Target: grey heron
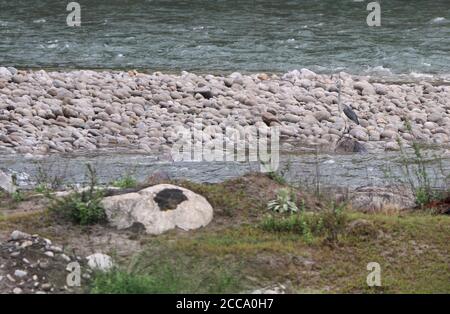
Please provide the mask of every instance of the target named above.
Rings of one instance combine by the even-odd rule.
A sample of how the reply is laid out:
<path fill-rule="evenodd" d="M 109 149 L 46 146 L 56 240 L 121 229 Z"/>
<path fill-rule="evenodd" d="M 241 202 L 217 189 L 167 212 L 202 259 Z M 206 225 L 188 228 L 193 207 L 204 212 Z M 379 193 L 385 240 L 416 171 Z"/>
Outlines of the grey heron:
<path fill-rule="evenodd" d="M 341 104 L 341 82 L 339 79 L 337 83 L 338 91 L 338 105 L 340 113 L 343 118 L 345 122 L 344 121 L 345 124 L 343 133 L 344 135 L 347 128 L 347 125 L 346 120 L 348 119 L 354 122 L 355 124 L 360 125 L 357 114 L 356 114 L 350 106 L 346 104 Z"/>

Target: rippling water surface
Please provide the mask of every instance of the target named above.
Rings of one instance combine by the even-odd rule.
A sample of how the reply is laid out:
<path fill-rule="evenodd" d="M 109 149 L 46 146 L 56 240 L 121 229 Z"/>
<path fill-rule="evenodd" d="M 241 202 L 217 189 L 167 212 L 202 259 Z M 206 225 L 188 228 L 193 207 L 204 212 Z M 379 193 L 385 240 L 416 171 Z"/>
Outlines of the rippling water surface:
<path fill-rule="evenodd" d="M 66 26 L 66 4 L 70 1 L 50 0 L 0 0 L 0 64 L 19 67 L 72 68 L 137 68 L 151 70 L 177 71 L 184 70 L 215 73 L 237 71 L 245 72 L 262 71 L 282 72 L 296 68 L 305 67 L 321 72 L 329 73 L 344 70 L 352 73 L 379 72 L 383 74 L 420 72 L 425 73 L 450 73 L 450 1 L 397 0 L 381 1 L 382 17 L 382 27 L 370 28 L 366 23 L 368 1 L 336 0 L 257 0 L 253 1 L 243 0 L 80 0 L 82 27 L 72 28 Z"/>
<path fill-rule="evenodd" d="M 86 164 L 90 163 L 96 170 L 100 183 L 107 184 L 128 174 L 142 181 L 157 171 L 166 173 L 173 179 L 185 179 L 197 182 L 207 182 L 211 183 L 220 182 L 243 175 L 250 172 L 260 171 L 259 164 L 244 162 L 172 162 L 160 156 L 155 156 L 140 154 L 104 153 L 77 155 L 55 155 L 43 157 L 30 157 L 6 154 L 0 154 L 0 169 L 16 173 L 20 184 L 25 187 L 31 187 L 36 183 L 36 179 L 43 173 L 51 178 L 63 178 L 67 184 L 86 184 Z M 333 155 L 323 154 L 282 154 L 280 158 L 280 165 L 278 170 L 292 183 L 300 185 L 314 186 L 317 178 L 321 185 L 348 188 L 355 188 L 368 185 L 383 186 L 405 182 L 406 178 L 402 169 L 402 158 L 398 152 L 373 153 L 366 154 Z M 450 154 L 439 151 L 425 151 L 426 160 L 430 160 L 426 166 L 431 185 L 438 187 L 448 186 L 450 182 Z"/>

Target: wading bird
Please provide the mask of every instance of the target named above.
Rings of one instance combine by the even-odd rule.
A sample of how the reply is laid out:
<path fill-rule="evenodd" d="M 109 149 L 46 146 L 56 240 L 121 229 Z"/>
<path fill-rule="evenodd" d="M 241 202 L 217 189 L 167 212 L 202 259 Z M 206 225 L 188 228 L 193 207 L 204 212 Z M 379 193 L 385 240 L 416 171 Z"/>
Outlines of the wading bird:
<path fill-rule="evenodd" d="M 344 120 L 345 125 L 343 134 L 345 134 L 347 129 L 347 119 L 352 120 L 355 124 L 359 125 L 360 124 L 357 115 L 350 106 L 345 104 L 341 104 L 341 82 L 339 79 L 337 83 L 338 91 L 338 105 L 340 113 Z"/>

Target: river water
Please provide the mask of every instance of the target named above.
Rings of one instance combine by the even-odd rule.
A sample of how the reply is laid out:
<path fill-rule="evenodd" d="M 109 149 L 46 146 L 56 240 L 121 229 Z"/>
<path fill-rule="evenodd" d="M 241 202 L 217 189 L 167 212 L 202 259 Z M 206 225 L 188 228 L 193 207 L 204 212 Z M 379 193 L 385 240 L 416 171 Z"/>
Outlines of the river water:
<path fill-rule="evenodd" d="M 72 155 L 54 155 L 42 157 L 36 157 L 7 154 L 0 154 L 0 168 L 9 172 L 17 174 L 19 185 L 30 188 L 34 186 L 42 174 L 52 178 L 62 178 L 65 184 L 83 184 L 87 183 L 86 170 L 86 163 L 91 164 L 96 171 L 100 183 L 107 184 L 126 175 L 130 175 L 141 181 L 145 181 L 149 176 L 157 172 L 163 172 L 167 174 L 173 179 L 186 179 L 196 182 L 216 183 L 248 173 L 262 170 L 257 162 L 174 162 L 165 157 L 133 153 L 104 152 L 96 153 Z M 278 171 L 291 183 L 305 186 L 315 186 L 317 182 L 324 186 L 342 187 L 351 189 L 367 185 L 382 186 L 397 184 L 406 179 L 402 166 L 403 157 L 397 152 L 374 152 L 366 154 L 347 154 L 337 155 L 305 153 L 298 154 L 288 153 L 281 154 Z M 450 154 L 448 150 L 429 150 L 424 153 L 427 164 L 426 169 L 432 185 L 438 188 L 448 186 L 450 177 Z M 407 158 L 414 159 L 412 153 L 407 153 Z M 410 167 L 414 167 L 412 161 Z"/>
<path fill-rule="evenodd" d="M 368 1 L 304 0 L 253 0 L 79 0 L 81 7 L 81 27 L 68 27 L 66 6 L 69 1 L 51 0 L 0 0 L 0 66 L 61 69 L 79 68 L 100 69 L 126 69 L 135 68 L 148 71 L 161 70 L 169 73 L 184 70 L 206 73 L 254 72 L 258 71 L 283 72 L 304 67 L 323 73 L 345 71 L 355 74 L 372 74 L 391 77 L 422 73 L 444 76 L 450 75 L 450 1 L 397 0 L 381 1 L 381 27 L 368 27 L 366 22 Z M 84 164 L 89 162 L 96 168 L 101 182 L 106 183 L 128 173 L 142 180 L 155 171 L 165 171 L 173 178 L 185 178 L 200 182 L 217 182 L 259 169 L 257 164 L 221 162 L 174 163 L 157 156 L 105 152 L 83 155 L 55 155 L 42 158 L 6 154 L 0 155 L 0 168 L 19 173 L 20 184 L 31 186 L 40 169 L 52 176 L 63 176 L 70 183 L 84 183 Z M 365 155 L 340 155 L 282 154 L 280 169 L 290 164 L 285 174 L 291 182 L 310 182 L 318 177 L 323 184 L 353 187 L 370 184 L 385 185 L 404 177 L 400 169 L 398 153 L 372 153 Z M 450 171 L 450 158 L 448 152 L 439 163 L 434 157 L 429 166 L 436 178 L 436 185 L 443 185 L 443 179 Z"/>
<path fill-rule="evenodd" d="M 450 74 L 450 1 L 398 0 L 381 1 L 381 27 L 367 27 L 367 1 L 345 0 L 253 0 L 79 0 L 81 7 L 81 27 L 67 27 L 66 22 L 68 1 L 54 0 L 0 0 L 0 65 L 27 68 L 136 68 L 151 71 L 155 70 L 172 71 L 186 70 L 204 73 L 271 71 L 283 72 L 304 67 L 320 72 L 333 73 L 343 70 L 352 73 L 404 74 L 419 73 Z"/>

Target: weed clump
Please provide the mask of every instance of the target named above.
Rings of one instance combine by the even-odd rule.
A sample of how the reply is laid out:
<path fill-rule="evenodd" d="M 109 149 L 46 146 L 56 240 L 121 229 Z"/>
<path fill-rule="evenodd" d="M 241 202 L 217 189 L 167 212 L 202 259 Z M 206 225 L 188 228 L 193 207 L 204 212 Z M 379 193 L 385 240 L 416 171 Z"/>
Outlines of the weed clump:
<path fill-rule="evenodd" d="M 275 212 L 286 213 L 293 213 L 298 212 L 298 208 L 296 204 L 296 198 L 294 193 L 290 189 L 286 188 L 281 188 L 283 189 L 279 189 L 275 200 L 269 201 L 267 205 L 268 209 Z"/>
<path fill-rule="evenodd" d="M 443 194 L 435 189 L 433 186 L 432 176 L 427 168 L 427 164 L 431 161 L 424 156 L 422 145 L 417 141 L 413 139 L 412 145 L 413 153 L 413 157 L 409 158 L 406 153 L 402 142 L 400 138 L 396 138 L 400 148 L 402 167 L 402 171 L 407 182 L 414 194 L 417 206 L 423 209 L 428 204 L 434 201 L 441 199 Z M 404 124 L 406 130 L 412 133 L 412 127 L 410 121 L 406 120 Z"/>
<path fill-rule="evenodd" d="M 319 212 L 306 212 L 303 205 L 299 212 L 291 212 L 288 214 L 285 213 L 280 215 L 268 215 L 264 217 L 260 224 L 260 228 L 269 232 L 292 233 L 302 236 L 305 242 L 309 243 L 313 241 L 315 237 L 322 237 L 328 242 L 334 243 L 339 241 L 339 237 L 344 231 L 347 221 L 347 216 L 344 211 L 345 204 L 336 205 L 334 202 L 329 207 Z"/>
<path fill-rule="evenodd" d="M 117 180 L 112 182 L 112 186 L 123 189 L 132 188 L 134 188 L 138 186 L 138 183 L 136 179 L 132 176 L 128 174 L 123 177 L 118 179 Z"/>
<path fill-rule="evenodd" d="M 238 290 L 240 284 L 236 279 L 228 270 L 217 268 L 205 270 L 204 266 L 201 262 L 194 265 L 172 265 L 170 261 L 165 259 L 169 257 L 155 257 L 165 260 L 166 264 L 161 264 L 157 267 L 153 267 L 150 269 L 138 269 L 138 265 L 129 265 L 128 269 L 119 267 L 108 272 L 99 272 L 95 274 L 89 288 L 91 293 L 104 294 L 144 294 L 167 293 L 225 293 Z"/>
<path fill-rule="evenodd" d="M 49 210 L 80 225 L 87 225 L 104 222 L 106 218 L 106 215 L 104 209 L 101 204 L 103 197 L 103 191 L 97 188 L 97 178 L 95 170 L 88 163 L 87 168 L 87 172 L 89 179 L 89 185 L 87 189 L 77 190 L 73 190 L 68 196 L 61 198 L 57 198 L 49 193 L 45 194 L 52 200 Z"/>

